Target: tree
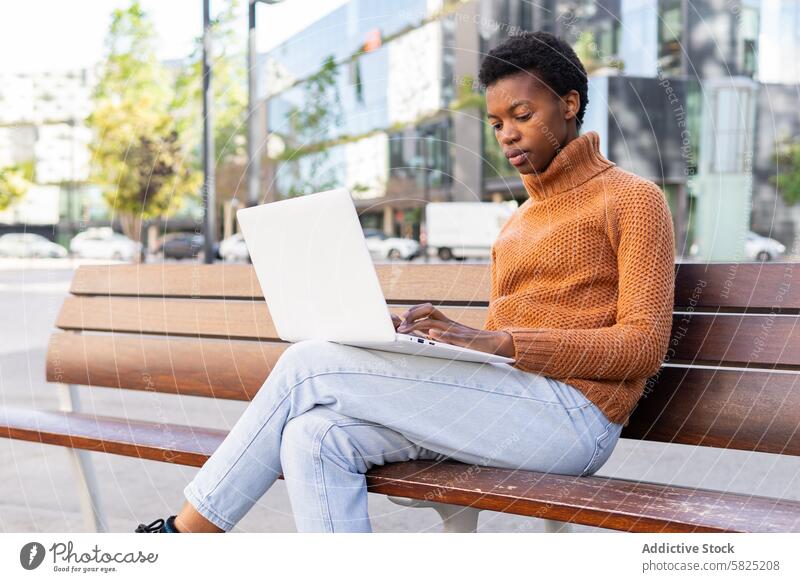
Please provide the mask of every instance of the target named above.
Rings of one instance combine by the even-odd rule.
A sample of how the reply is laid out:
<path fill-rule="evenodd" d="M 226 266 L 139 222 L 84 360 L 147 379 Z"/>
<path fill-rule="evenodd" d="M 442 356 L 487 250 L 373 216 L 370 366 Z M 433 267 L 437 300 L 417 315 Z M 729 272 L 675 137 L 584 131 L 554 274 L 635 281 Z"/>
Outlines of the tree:
<path fill-rule="evenodd" d="M 30 187 L 32 177 L 30 171 L 26 171 L 25 167 L 21 165 L 0 168 L 0 211 L 5 210 L 22 198 Z"/>
<path fill-rule="evenodd" d="M 775 158 L 777 166 L 777 171 L 776 176 L 770 178 L 771 182 L 776 185 L 779 191 L 782 195 L 787 205 L 793 205 L 800 202 L 800 142 L 785 141 L 775 152 Z"/>
<path fill-rule="evenodd" d="M 169 109 L 172 99 L 172 91 L 167 81 L 167 75 L 155 56 L 153 27 L 138 2 L 134 1 L 127 9 L 118 9 L 113 12 L 111 25 L 106 41 L 108 54 L 94 96 L 94 110 L 87 119 L 87 126 L 93 129 L 94 137 L 89 147 L 92 157 L 92 179 L 104 188 L 103 196 L 110 208 L 118 213 L 125 234 L 136 241 L 141 240 L 141 220 L 170 215 L 180 208 L 186 196 L 196 194 L 202 180 L 185 161 L 185 147 L 174 118 Z"/>
<path fill-rule="evenodd" d="M 590 31 L 584 31 L 579 34 L 572 47 L 578 57 L 589 75 L 605 67 L 615 68 L 621 70 L 625 69 L 623 63 L 620 59 L 614 58 L 603 53 L 598 46 L 594 33 Z"/>
<path fill-rule="evenodd" d="M 237 182 L 234 176 L 244 174 L 247 157 L 246 146 L 247 80 L 245 44 L 238 15 L 242 4 L 239 0 L 233 0 L 211 23 L 212 62 L 212 91 L 215 155 L 214 160 L 217 165 L 217 192 L 222 199 L 234 196 Z M 202 140 L 202 52 L 203 40 L 201 35 L 196 38 L 193 52 L 175 77 L 175 90 L 171 108 L 175 112 L 179 132 L 192 147 L 192 163 L 198 170 L 201 166 Z"/>
<path fill-rule="evenodd" d="M 296 158 L 298 152 L 310 144 L 322 142 L 332 137 L 331 130 L 342 125 L 341 99 L 337 89 L 338 67 L 332 55 L 326 58 L 320 70 L 303 82 L 304 97 L 302 106 L 293 106 L 289 113 L 289 149 L 284 156 L 289 162 L 289 167 L 293 178 L 292 183 L 286 195 L 291 197 L 332 188 L 338 183 L 329 165 L 328 160 L 330 153 L 326 147 L 312 153 L 300 153 L 301 157 L 308 156 L 308 168 L 301 167 L 300 158 Z"/>

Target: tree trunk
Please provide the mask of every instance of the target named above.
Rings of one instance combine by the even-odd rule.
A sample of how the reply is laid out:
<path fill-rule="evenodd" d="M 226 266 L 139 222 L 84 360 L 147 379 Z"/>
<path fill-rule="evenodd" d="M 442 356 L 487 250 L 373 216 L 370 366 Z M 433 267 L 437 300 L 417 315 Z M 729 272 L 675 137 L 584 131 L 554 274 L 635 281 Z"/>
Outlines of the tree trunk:
<path fill-rule="evenodd" d="M 141 243 L 141 236 L 142 220 L 141 215 L 121 212 L 119 216 L 123 231 L 126 236 L 137 243 Z M 133 262 L 138 263 L 142 262 L 141 252 L 133 255 Z"/>

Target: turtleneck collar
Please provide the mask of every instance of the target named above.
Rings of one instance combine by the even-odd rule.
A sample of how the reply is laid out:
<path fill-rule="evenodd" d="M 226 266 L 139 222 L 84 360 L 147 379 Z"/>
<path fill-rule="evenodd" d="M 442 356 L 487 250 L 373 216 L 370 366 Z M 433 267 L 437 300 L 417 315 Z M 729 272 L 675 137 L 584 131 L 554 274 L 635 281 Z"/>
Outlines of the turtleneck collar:
<path fill-rule="evenodd" d="M 548 166 L 543 172 L 522 175 L 523 184 L 532 199 L 540 201 L 554 195 L 577 187 L 615 164 L 604 157 L 599 148 L 599 134 L 594 131 L 590 131 L 572 140 L 561 150 L 557 153 Z"/>

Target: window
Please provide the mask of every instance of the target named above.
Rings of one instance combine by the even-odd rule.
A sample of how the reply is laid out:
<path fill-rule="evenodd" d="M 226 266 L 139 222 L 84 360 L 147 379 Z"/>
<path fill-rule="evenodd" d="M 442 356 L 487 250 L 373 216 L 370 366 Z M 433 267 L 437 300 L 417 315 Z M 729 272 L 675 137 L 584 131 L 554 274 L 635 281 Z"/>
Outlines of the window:
<path fill-rule="evenodd" d="M 747 6 L 743 6 L 739 20 L 739 56 L 742 72 L 746 75 L 753 77 L 757 72 L 758 50 L 759 16 L 756 8 Z"/>
<path fill-rule="evenodd" d="M 682 0 L 659 0 L 658 5 L 659 12 L 658 35 L 658 62 L 665 75 L 677 75 L 681 74 L 682 52 L 681 48 L 683 32 Z"/>
<path fill-rule="evenodd" d="M 710 143 L 712 166 L 712 173 L 742 173 L 746 172 L 748 142 L 747 136 L 751 135 L 750 114 L 753 96 L 749 90 L 730 87 L 718 89 L 711 99 L 712 111 L 714 117 L 715 137 Z"/>
<path fill-rule="evenodd" d="M 407 143 L 408 137 L 403 131 L 389 134 L 388 140 L 389 146 L 389 156 L 390 176 L 400 178 L 410 178 L 412 170 L 409 167 L 412 162 L 405 153 L 409 147 Z"/>
<path fill-rule="evenodd" d="M 430 168 L 429 185 L 433 187 L 441 187 L 451 183 L 450 140 L 449 120 L 433 125 L 419 127 L 415 147 L 415 158 L 420 161 L 422 170 Z M 417 176 L 420 185 L 424 185 L 425 171 L 418 171 Z M 427 161 L 425 158 L 427 153 Z"/>

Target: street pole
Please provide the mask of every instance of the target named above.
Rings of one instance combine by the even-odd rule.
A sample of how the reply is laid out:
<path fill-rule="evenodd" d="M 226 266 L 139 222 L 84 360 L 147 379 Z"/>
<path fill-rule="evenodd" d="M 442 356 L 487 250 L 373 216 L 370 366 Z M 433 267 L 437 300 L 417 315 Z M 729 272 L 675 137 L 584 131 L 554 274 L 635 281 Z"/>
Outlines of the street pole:
<path fill-rule="evenodd" d="M 424 261 L 429 264 L 430 258 L 428 250 L 428 239 L 426 215 L 430 192 L 430 174 L 429 151 L 429 134 L 423 135 L 423 155 L 424 177 L 423 189 L 424 203 L 421 215 L 420 224 L 421 232 L 425 232 L 425 243 L 423 247 Z"/>
<path fill-rule="evenodd" d="M 215 152 L 213 130 L 211 85 L 211 29 L 209 0 L 203 0 L 203 78 L 203 154 L 202 158 L 204 175 L 203 197 L 204 207 L 204 263 L 209 264 L 214 262 L 213 247 L 216 238 L 215 195 Z"/>
<path fill-rule="evenodd" d="M 255 121 L 257 101 L 257 80 L 256 69 L 257 65 L 256 42 L 256 8 L 257 0 L 249 0 L 248 19 L 248 53 L 247 58 L 248 96 L 247 141 L 248 162 L 247 167 L 247 206 L 254 206 L 258 204 L 260 196 L 260 156 L 257 150 L 258 134 Z"/>
<path fill-rule="evenodd" d="M 259 129 L 257 123 L 257 78 L 256 27 L 256 5 L 260 2 L 270 5 L 278 4 L 284 0 L 248 0 L 248 45 L 247 66 L 248 88 L 247 143 L 248 162 L 247 167 L 247 207 L 259 204 L 260 197 L 261 165 L 259 142 Z"/>

